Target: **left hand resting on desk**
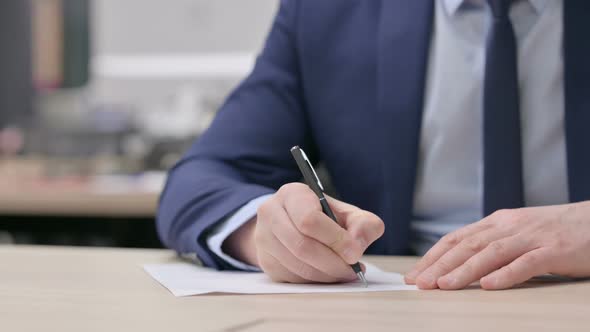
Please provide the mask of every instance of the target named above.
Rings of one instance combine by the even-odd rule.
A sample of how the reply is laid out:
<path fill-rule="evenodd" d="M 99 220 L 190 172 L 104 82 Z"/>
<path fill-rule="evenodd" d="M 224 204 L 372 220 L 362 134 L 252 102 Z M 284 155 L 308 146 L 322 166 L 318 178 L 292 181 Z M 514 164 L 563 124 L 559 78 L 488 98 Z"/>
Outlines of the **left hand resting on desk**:
<path fill-rule="evenodd" d="M 539 275 L 549 273 L 572 277 L 590 277 L 590 201 L 572 204 L 498 211 L 478 222 L 467 226 L 445 236 L 433 247 L 426 254 L 406 276 L 406 283 L 415 284 L 422 289 L 462 289 L 479 279 L 482 289 L 506 289 Z"/>

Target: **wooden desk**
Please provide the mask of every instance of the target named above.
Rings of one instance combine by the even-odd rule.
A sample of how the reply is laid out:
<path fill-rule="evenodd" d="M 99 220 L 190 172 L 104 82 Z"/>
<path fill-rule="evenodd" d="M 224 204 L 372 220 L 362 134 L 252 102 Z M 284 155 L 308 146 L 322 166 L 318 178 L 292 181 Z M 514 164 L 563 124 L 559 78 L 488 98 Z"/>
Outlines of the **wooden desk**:
<path fill-rule="evenodd" d="M 159 194 L 164 185 L 165 174 L 160 172 L 148 172 L 137 176 L 93 175 L 80 176 L 75 174 L 47 177 L 50 169 L 59 169 L 71 164 L 76 165 L 80 168 L 89 168 L 93 161 L 67 160 L 51 160 L 28 158 L 19 158 L 15 159 L 0 159 L 0 215 L 20 216 L 87 217 L 126 218 L 130 217 L 143 218 L 151 218 L 155 216 Z"/>
<path fill-rule="evenodd" d="M 9 173 L 0 171 L 0 215 L 23 216 L 47 216 L 68 217 L 73 216 L 119 218 L 133 217 L 142 218 L 154 218 L 160 191 L 164 184 L 164 175 L 146 176 L 141 178 L 129 177 L 103 177 L 46 179 L 42 177 L 11 177 Z M 142 178 L 149 180 L 142 182 Z"/>
<path fill-rule="evenodd" d="M 523 288 L 506 291 L 484 291 L 477 289 L 458 291 L 438 291 L 295 295 L 216 295 L 180 298 L 175 298 L 142 270 L 141 264 L 175 261 L 173 254 L 165 250 L 137 250 L 43 247 L 0 247 L 0 327 L 5 331 L 217 331 L 307 331 L 404 331 L 503 331 L 588 331 L 590 327 L 590 283 L 548 284 L 532 283 Z M 368 257 L 369 260 L 388 270 L 406 272 L 413 262 L 413 258 L 386 258 Z"/>
<path fill-rule="evenodd" d="M 32 190 L 15 188 L 10 190 L 0 188 L 0 214 L 15 216 L 52 216 L 67 217 L 74 216 L 118 218 L 130 217 L 139 218 L 151 218 L 155 216 L 159 193 L 155 192 L 128 191 L 124 192 L 103 192 L 84 189 L 65 189 L 53 190 L 44 188 Z"/>

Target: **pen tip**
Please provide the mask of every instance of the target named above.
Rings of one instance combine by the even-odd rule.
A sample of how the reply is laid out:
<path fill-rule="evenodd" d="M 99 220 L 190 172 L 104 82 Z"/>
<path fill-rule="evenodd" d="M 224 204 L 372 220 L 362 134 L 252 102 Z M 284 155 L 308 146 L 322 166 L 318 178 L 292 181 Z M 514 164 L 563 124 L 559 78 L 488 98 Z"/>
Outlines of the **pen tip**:
<path fill-rule="evenodd" d="M 359 279 L 363 284 L 364 288 L 368 288 L 368 283 L 363 273 L 364 272 L 358 272 L 357 275 Z"/>

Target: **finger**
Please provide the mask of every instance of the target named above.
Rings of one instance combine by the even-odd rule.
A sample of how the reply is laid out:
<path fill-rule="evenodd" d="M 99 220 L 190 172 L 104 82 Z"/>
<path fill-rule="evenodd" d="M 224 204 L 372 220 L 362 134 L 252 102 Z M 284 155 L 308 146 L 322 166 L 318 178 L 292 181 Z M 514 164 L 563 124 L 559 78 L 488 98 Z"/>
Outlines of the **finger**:
<path fill-rule="evenodd" d="M 475 234 L 486 230 L 491 227 L 488 223 L 484 223 L 481 221 L 466 226 L 460 229 L 446 235 L 425 254 L 412 269 L 412 270 L 405 275 L 405 282 L 408 284 L 416 284 L 416 278 L 441 258 L 444 254 L 464 240 L 466 238 Z"/>
<path fill-rule="evenodd" d="M 335 199 L 328 196 L 326 196 L 329 204 L 332 208 L 342 227 L 345 228 L 360 245 L 363 249 L 363 251 L 372 243 L 378 239 L 383 235 L 385 228 L 383 220 L 373 213 L 359 208 L 355 206 Z"/>
<path fill-rule="evenodd" d="M 276 282 L 297 283 L 310 283 L 311 281 L 302 278 L 286 269 L 274 256 L 267 252 L 263 250 L 258 250 L 258 258 L 260 265 L 262 269 L 272 280 Z"/>
<path fill-rule="evenodd" d="M 254 234 L 255 242 L 258 252 L 265 253 L 274 257 L 280 262 L 281 267 L 309 282 L 313 281 L 320 282 L 330 282 L 341 281 L 343 280 L 329 275 L 302 262 L 293 255 L 276 237 L 272 230 L 274 225 L 286 222 L 290 223 L 286 214 L 280 204 L 276 200 L 270 199 L 258 209 L 258 223 Z"/>
<path fill-rule="evenodd" d="M 282 207 L 278 206 L 272 214 L 271 231 L 276 237 L 295 257 L 309 265 L 327 274 L 340 279 L 348 279 L 354 277 L 354 272 L 348 264 L 337 254 L 333 250 L 314 239 L 300 233 L 290 219 L 286 212 Z"/>
<path fill-rule="evenodd" d="M 342 220 L 349 213 L 359 209 L 358 207 L 339 200 L 332 197 L 326 194 L 325 193 L 326 200 L 327 198 L 328 203 L 336 216 L 339 220 L 342 216 Z"/>
<path fill-rule="evenodd" d="M 293 215 L 301 218 L 311 211 L 316 211 L 321 212 L 322 208 L 319 200 L 316 194 L 312 191 L 310 187 L 302 183 L 290 183 L 280 188 L 276 195 L 280 198 L 281 203 L 286 209 L 288 207 Z"/>
<path fill-rule="evenodd" d="M 367 211 L 357 209 L 357 210 L 348 214 L 343 221 L 344 226 L 348 232 L 356 241 L 360 246 L 364 252 L 369 245 L 378 239 L 383 235 L 385 229 L 384 222 L 376 215 Z"/>
<path fill-rule="evenodd" d="M 343 278 L 335 276 L 332 276 L 302 261 L 296 257 L 271 233 L 267 238 L 268 239 L 263 249 L 277 259 L 280 263 L 284 267 L 293 274 L 311 282 L 332 283 L 352 280 L 352 276 L 348 274 L 348 278 Z"/>
<path fill-rule="evenodd" d="M 463 264 L 469 259 L 481 251 L 492 242 L 505 237 L 508 235 L 506 230 L 501 230 L 492 228 L 466 238 L 457 245 L 446 252 L 434 263 L 417 276 L 416 281 L 416 285 L 422 289 L 431 289 L 438 288 L 437 280 L 441 277 Z"/>
<path fill-rule="evenodd" d="M 346 223 L 348 221 L 354 223 L 367 219 L 381 220 L 378 216 L 368 211 L 360 209 L 360 208 L 342 201 L 336 199 L 326 195 L 327 201 L 341 225 L 344 228 L 348 229 L 350 225 Z"/>
<path fill-rule="evenodd" d="M 301 206 L 306 206 L 303 197 L 294 197 L 285 199 L 285 211 L 298 230 L 304 235 L 320 242 L 330 248 L 351 265 L 360 259 L 365 248 L 361 246 L 360 242 L 354 240 L 352 235 L 322 212 L 315 210 L 302 209 Z M 316 196 L 315 202 L 319 202 Z"/>
<path fill-rule="evenodd" d="M 470 258 L 464 263 L 449 273 L 438 279 L 437 284 L 439 288 L 448 290 L 455 289 L 461 289 L 478 280 L 484 276 L 504 266 L 532 249 L 531 241 L 520 236 L 512 236 L 491 242 L 485 249 Z"/>
<path fill-rule="evenodd" d="M 528 252 L 518 258 L 511 263 L 496 271 L 482 278 L 480 281 L 482 288 L 490 290 L 495 290 L 511 288 L 515 285 L 522 283 L 536 276 L 544 274 L 549 272 L 549 263 L 551 260 L 551 251 L 546 248 L 539 248 Z"/>
<path fill-rule="evenodd" d="M 475 234 L 487 230 L 490 226 L 486 223 L 482 223 L 481 221 L 466 226 L 442 237 L 416 264 L 411 271 L 405 275 L 405 282 L 408 284 L 416 284 L 416 278 L 436 262 L 447 252 L 456 246 L 466 238 Z"/>

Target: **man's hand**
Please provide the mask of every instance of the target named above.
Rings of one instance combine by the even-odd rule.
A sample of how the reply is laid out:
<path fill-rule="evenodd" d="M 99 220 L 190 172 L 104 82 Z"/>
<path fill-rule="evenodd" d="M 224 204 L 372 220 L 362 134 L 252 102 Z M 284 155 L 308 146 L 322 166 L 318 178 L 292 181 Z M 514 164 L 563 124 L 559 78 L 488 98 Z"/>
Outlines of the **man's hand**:
<path fill-rule="evenodd" d="M 312 282 L 331 283 L 355 280 L 356 276 L 349 264 L 357 263 L 368 246 L 384 233 L 384 222 L 374 214 L 360 209 L 356 207 L 328 197 L 328 201 L 340 224 L 338 225 L 323 213 L 318 199 L 308 186 L 300 183 L 292 183 L 284 186 L 258 209 L 256 221 L 245 227 L 253 227 L 252 236 L 243 235 L 239 250 L 243 253 L 256 249 L 257 262 L 253 262 L 252 253 L 240 256 L 257 265 L 275 281 L 297 283 L 308 283 Z M 238 241 L 227 239 L 236 245 Z"/>
<path fill-rule="evenodd" d="M 407 284 L 415 284 L 422 289 L 461 289 L 478 280 L 484 289 L 506 289 L 539 275 L 550 273 L 571 277 L 590 277 L 590 202 L 572 204 L 499 211 L 482 220 L 451 233 L 442 238 L 417 264 L 405 277 Z"/>

